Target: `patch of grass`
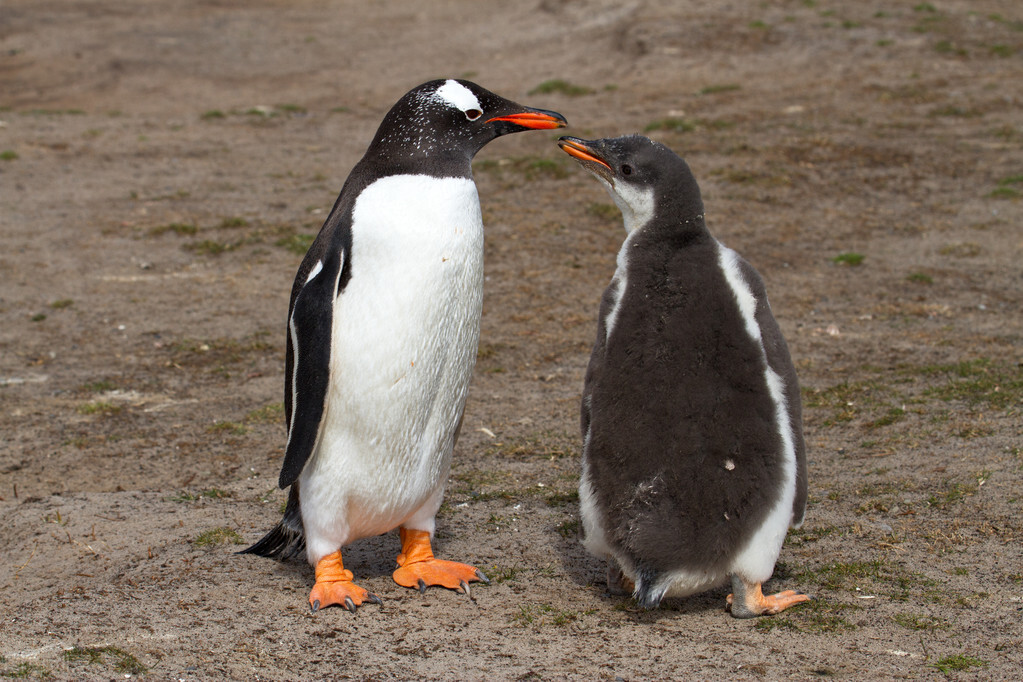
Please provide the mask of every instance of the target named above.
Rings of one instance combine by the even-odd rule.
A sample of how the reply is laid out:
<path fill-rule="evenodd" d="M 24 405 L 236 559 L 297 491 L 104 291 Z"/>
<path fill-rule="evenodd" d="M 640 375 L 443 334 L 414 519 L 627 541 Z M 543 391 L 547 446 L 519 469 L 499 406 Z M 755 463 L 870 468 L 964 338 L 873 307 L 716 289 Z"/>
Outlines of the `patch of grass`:
<path fill-rule="evenodd" d="M 994 198 L 1017 198 L 1021 195 L 1020 190 L 1013 185 L 1023 185 L 1023 174 L 1017 174 L 999 180 L 997 188 L 991 192 L 988 196 Z"/>
<path fill-rule="evenodd" d="M 975 667 L 987 667 L 988 662 L 975 657 L 963 654 L 956 654 L 943 657 L 931 665 L 947 676 L 953 672 L 963 671 Z"/>
<path fill-rule="evenodd" d="M 228 116 L 221 110 L 213 109 L 215 110 L 209 110 L 203 113 L 200 117 L 203 120 L 224 119 Z"/>
<path fill-rule="evenodd" d="M 48 680 L 53 678 L 52 674 L 49 670 L 42 666 L 34 663 L 23 662 L 11 669 L 0 672 L 0 676 L 13 679 L 29 679 Z"/>
<path fill-rule="evenodd" d="M 261 105 L 259 106 L 255 106 L 245 110 L 243 113 L 248 116 L 257 116 L 263 118 L 272 118 L 278 114 L 270 107 Z"/>
<path fill-rule="evenodd" d="M 930 631 L 949 628 L 949 623 L 946 619 L 939 617 L 905 613 L 900 613 L 893 616 L 892 619 L 895 623 L 907 629 L 916 630 Z"/>
<path fill-rule="evenodd" d="M 544 158 L 532 158 L 524 161 L 522 167 L 522 172 L 527 180 L 534 180 L 544 178 L 560 179 L 568 176 L 568 172 L 561 163 L 552 159 Z"/>
<path fill-rule="evenodd" d="M 116 414 L 122 411 L 123 406 L 117 405 L 104 401 L 92 401 L 78 406 L 76 410 L 79 414 L 88 415 L 95 415 L 108 416 Z"/>
<path fill-rule="evenodd" d="M 899 565 L 885 559 L 877 559 L 870 561 L 840 562 L 828 563 L 815 568 L 806 568 L 796 576 L 801 584 L 812 582 L 831 590 L 846 590 L 869 584 L 876 588 L 887 588 L 889 596 L 894 600 L 905 601 L 913 590 L 918 593 L 926 589 L 936 587 L 938 583 L 921 574 L 911 572 Z"/>
<path fill-rule="evenodd" d="M 1015 199 L 1023 196 L 1020 191 L 1012 187 L 998 187 L 987 195 L 989 198 L 1004 199 Z"/>
<path fill-rule="evenodd" d="M 53 309 L 64 309 L 72 306 L 74 302 L 72 299 L 60 299 L 51 303 L 50 306 Z"/>
<path fill-rule="evenodd" d="M 734 184 L 749 185 L 756 185 L 766 187 L 780 187 L 792 185 L 792 178 L 784 172 L 769 172 L 746 169 L 716 169 L 710 174 L 722 178 L 726 181 Z"/>
<path fill-rule="evenodd" d="M 100 392 L 107 392 L 115 389 L 116 385 L 113 381 L 107 380 L 99 380 L 97 381 L 87 383 L 82 386 L 82 390 L 99 393 Z"/>
<path fill-rule="evenodd" d="M 934 117 L 976 118 L 982 115 L 980 111 L 976 109 L 966 108 L 954 105 L 945 105 L 931 110 L 928 115 Z"/>
<path fill-rule="evenodd" d="M 828 426 L 851 421 L 864 410 L 872 410 L 890 403 L 891 390 L 879 379 L 866 379 L 861 381 L 851 382 L 845 381 L 830 387 L 821 389 L 802 388 L 804 406 L 808 408 L 829 408 L 832 414 L 825 420 L 824 425 Z"/>
<path fill-rule="evenodd" d="M 865 255 L 855 252 L 843 252 L 832 258 L 832 262 L 840 265 L 857 266 L 861 265 L 865 258 Z"/>
<path fill-rule="evenodd" d="M 241 424 L 228 421 L 215 421 L 212 425 L 208 426 L 206 430 L 211 433 L 223 433 L 231 435 L 243 435 L 248 432 L 248 428 Z"/>
<path fill-rule="evenodd" d="M 299 255 L 305 255 L 315 239 L 315 235 L 311 234 L 292 234 L 281 237 L 275 241 L 275 245 L 293 253 Z"/>
<path fill-rule="evenodd" d="M 11 161 L 16 160 L 20 157 L 15 151 L 11 150 L 5 150 L 0 153 L 0 160 L 7 161 Z"/>
<path fill-rule="evenodd" d="M 877 428 L 893 424 L 902 420 L 906 413 L 904 408 L 894 407 L 888 410 L 883 416 L 869 422 L 865 426 L 868 428 Z"/>
<path fill-rule="evenodd" d="M 228 543 L 233 544 L 244 544 L 244 540 L 241 537 L 235 530 L 225 527 L 218 527 L 200 533 L 192 542 L 196 547 L 212 547 Z"/>
<path fill-rule="evenodd" d="M 278 104 L 277 109 L 283 112 L 293 114 L 303 114 L 307 113 L 307 109 L 300 105 L 293 104 L 287 103 L 282 104 Z"/>
<path fill-rule="evenodd" d="M 1004 44 L 996 44 L 990 46 L 989 49 L 990 54 L 1002 58 L 1007 58 L 1012 56 L 1015 52 L 1012 47 Z"/>
<path fill-rule="evenodd" d="M 518 174 L 526 180 L 531 181 L 542 179 L 561 179 L 567 177 L 569 173 L 561 159 L 553 159 L 544 157 L 526 156 L 495 160 L 484 160 L 474 164 L 474 169 L 483 172 L 491 172 L 502 176 L 507 172 Z"/>
<path fill-rule="evenodd" d="M 198 226 L 193 223 L 170 223 L 170 224 L 154 227 L 149 230 L 149 234 L 155 236 L 170 232 L 180 235 L 195 235 L 198 231 Z"/>
<path fill-rule="evenodd" d="M 941 54 L 958 56 L 963 57 L 968 56 L 967 50 L 954 44 L 951 40 L 940 40 L 935 45 L 935 50 Z"/>
<path fill-rule="evenodd" d="M 170 344 L 168 350 L 173 354 L 175 363 L 183 365 L 198 366 L 216 366 L 241 362 L 256 354 L 269 354 L 279 351 L 275 345 L 266 340 L 267 332 L 258 332 L 242 339 L 219 338 L 206 341 L 191 339 L 184 339 Z"/>
<path fill-rule="evenodd" d="M 929 285 L 933 283 L 933 278 L 925 273 L 919 272 L 915 272 L 909 274 L 906 279 L 910 282 Z"/>
<path fill-rule="evenodd" d="M 698 125 L 696 122 L 688 119 L 672 118 L 666 118 L 653 121 L 644 127 L 644 132 L 659 131 L 667 131 L 681 133 L 690 132 L 697 129 Z"/>
<path fill-rule="evenodd" d="M 197 253 L 209 255 L 218 255 L 236 249 L 237 245 L 224 242 L 219 242 L 215 240 L 208 239 L 195 243 L 185 244 L 186 249 Z"/>
<path fill-rule="evenodd" d="M 524 571 L 520 566 L 502 567 L 495 565 L 487 570 L 486 574 L 493 584 L 498 584 L 517 580 Z"/>
<path fill-rule="evenodd" d="M 577 490 L 572 490 L 568 492 L 552 492 L 545 497 L 546 504 L 550 507 L 559 507 L 571 504 L 578 504 L 579 500 L 579 495 Z"/>
<path fill-rule="evenodd" d="M 942 510 L 959 503 L 968 497 L 975 495 L 981 486 L 990 476 L 989 472 L 984 471 L 977 475 L 972 481 L 958 481 L 951 479 L 946 479 L 941 485 L 941 489 L 931 494 L 927 501 L 928 505 Z"/>
<path fill-rule="evenodd" d="M 177 495 L 166 498 L 167 501 L 180 503 L 196 501 L 203 498 L 212 499 L 224 499 L 232 497 L 232 493 L 216 488 L 209 488 L 198 493 L 182 492 Z"/>
<path fill-rule="evenodd" d="M 282 423 L 284 420 L 284 415 L 285 411 L 283 402 L 276 402 L 253 410 L 248 413 L 244 420 L 247 423 Z"/>
<path fill-rule="evenodd" d="M 64 651 L 64 659 L 69 663 L 84 662 L 90 664 L 102 664 L 107 663 L 107 658 L 112 659 L 112 666 L 114 671 L 128 675 L 140 675 L 147 672 L 148 668 L 139 661 L 135 656 L 116 646 L 94 647 L 77 647 Z"/>
<path fill-rule="evenodd" d="M 179 503 L 192 502 L 201 498 L 201 494 L 197 494 L 188 492 L 183 492 L 176 495 L 165 498 L 166 501 Z"/>
<path fill-rule="evenodd" d="M 557 530 L 560 535 L 565 538 L 573 538 L 579 536 L 581 523 L 579 519 L 575 519 L 566 521 L 558 526 Z"/>
<path fill-rule="evenodd" d="M 588 204 L 586 208 L 587 213 L 603 220 L 616 220 L 620 218 L 621 214 L 617 206 L 613 204 L 593 202 Z"/>
<path fill-rule="evenodd" d="M 43 313 L 37 313 L 30 318 L 30 321 L 35 322 L 39 322 L 47 320 L 47 315 Z"/>
<path fill-rule="evenodd" d="M 529 95 L 542 94 L 560 94 L 571 97 L 577 97 L 591 94 L 595 91 L 588 87 L 576 85 L 560 79 L 553 79 L 542 82 L 528 93 Z"/>
<path fill-rule="evenodd" d="M 813 528 L 803 526 L 797 529 L 793 528 L 788 531 L 786 542 L 796 545 L 801 545 L 818 541 L 840 530 L 834 526 L 828 526 Z"/>
<path fill-rule="evenodd" d="M 576 448 L 575 439 L 566 434 L 550 430 L 534 433 L 522 438 L 516 438 L 494 443 L 488 449 L 488 454 L 495 454 L 504 458 L 521 459 L 546 459 L 551 461 L 576 455 Z"/>
<path fill-rule="evenodd" d="M 84 115 L 86 112 L 80 109 L 71 108 L 67 109 L 33 109 L 22 113 L 27 115 L 40 116 L 52 116 L 75 115 Z"/>
<path fill-rule="evenodd" d="M 248 222 L 245 218 L 239 217 L 231 217 L 222 219 L 218 227 L 223 229 L 227 228 L 228 229 L 246 227 L 250 224 Z"/>
<path fill-rule="evenodd" d="M 499 343 L 481 342 L 478 347 L 477 354 L 477 360 L 487 360 L 496 357 L 500 351 L 504 348 L 504 344 Z"/>
<path fill-rule="evenodd" d="M 482 524 L 482 529 L 486 532 L 495 532 L 499 530 L 503 527 L 510 527 L 510 522 L 508 518 L 493 513 L 488 516 L 487 521 Z"/>
<path fill-rule="evenodd" d="M 1023 365 L 1000 364 L 992 363 L 989 359 L 979 358 L 949 365 L 942 365 L 926 368 L 927 373 L 945 376 L 946 382 L 942 385 L 924 390 L 924 395 L 945 401 L 962 401 L 972 405 L 985 405 L 991 408 L 1004 409 L 1023 403 Z"/>
<path fill-rule="evenodd" d="M 703 95 L 717 94 L 721 93 L 737 91 L 741 89 L 740 84 L 720 84 L 718 85 L 712 85 L 701 88 L 698 92 L 698 94 Z"/>

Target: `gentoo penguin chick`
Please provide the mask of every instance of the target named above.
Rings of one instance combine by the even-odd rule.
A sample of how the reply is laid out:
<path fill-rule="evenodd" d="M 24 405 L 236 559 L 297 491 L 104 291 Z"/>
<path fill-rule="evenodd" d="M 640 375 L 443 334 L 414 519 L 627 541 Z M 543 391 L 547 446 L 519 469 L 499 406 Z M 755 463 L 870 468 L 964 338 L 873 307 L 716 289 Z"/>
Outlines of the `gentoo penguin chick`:
<path fill-rule="evenodd" d="M 366 601 L 380 603 L 379 598 L 356 584 L 342 563 L 341 547 L 355 540 L 400 529 L 401 550 L 393 576 L 399 585 L 421 589 L 436 585 L 469 593 L 468 582 L 487 579 L 476 567 L 434 558 L 431 543 L 477 353 L 483 292 L 483 223 L 470 161 L 490 141 L 506 133 L 559 128 L 567 123 L 560 114 L 524 107 L 464 80 L 436 80 L 416 87 L 400 99 L 386 115 L 362 160 L 354 167 L 323 226 L 301 264 L 292 289 L 287 324 L 285 399 L 287 446 L 278 485 L 291 488 L 282 521 L 246 552 L 285 560 L 304 549 L 317 577 L 308 600 L 313 611 L 335 603 L 351 611 Z"/>
<path fill-rule="evenodd" d="M 633 584 L 635 599 L 644 608 L 655 608 L 665 596 L 687 596 L 731 580 L 733 592 L 728 599 L 733 617 L 745 618 L 776 613 L 810 597 L 790 591 L 764 597 L 760 586 L 771 576 L 789 527 L 801 524 L 808 494 L 799 387 L 786 344 L 771 311 L 760 276 L 743 258 L 714 239 L 706 228 L 700 190 L 687 164 L 667 147 L 641 136 L 589 141 L 563 136 L 558 145 L 605 185 L 624 217 L 627 236 L 617 256 L 617 268 L 601 302 L 597 337 L 585 378 L 581 414 L 584 441 L 580 495 L 585 545 L 590 552 L 609 559 L 609 586 Z"/>

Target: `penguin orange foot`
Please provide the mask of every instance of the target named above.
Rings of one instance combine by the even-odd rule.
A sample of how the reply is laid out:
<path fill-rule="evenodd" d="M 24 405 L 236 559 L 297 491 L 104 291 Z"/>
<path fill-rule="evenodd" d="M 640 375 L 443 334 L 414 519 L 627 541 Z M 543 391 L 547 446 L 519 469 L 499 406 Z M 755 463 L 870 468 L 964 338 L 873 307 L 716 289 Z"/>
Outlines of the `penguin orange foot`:
<path fill-rule="evenodd" d="M 357 607 L 366 602 L 381 604 L 381 599 L 353 582 L 353 575 L 351 571 L 344 569 L 340 550 L 321 558 L 315 567 L 316 582 L 310 593 L 309 600 L 311 609 L 314 613 L 325 606 L 338 605 L 354 613 Z"/>
<path fill-rule="evenodd" d="M 774 615 L 794 605 L 810 600 L 810 596 L 791 590 L 787 590 L 768 596 L 763 595 L 761 583 L 750 583 L 736 576 L 732 576 L 733 594 L 728 595 L 727 600 L 732 616 L 738 618 L 751 618 L 763 615 Z"/>
<path fill-rule="evenodd" d="M 399 532 L 402 544 L 402 551 L 397 558 L 398 567 L 393 574 L 393 579 L 401 586 L 419 589 L 422 594 L 428 586 L 440 586 L 461 591 L 470 595 L 469 582 L 478 581 L 489 584 L 487 577 L 475 567 L 457 562 L 436 559 L 433 554 L 428 531 L 400 528 Z"/>

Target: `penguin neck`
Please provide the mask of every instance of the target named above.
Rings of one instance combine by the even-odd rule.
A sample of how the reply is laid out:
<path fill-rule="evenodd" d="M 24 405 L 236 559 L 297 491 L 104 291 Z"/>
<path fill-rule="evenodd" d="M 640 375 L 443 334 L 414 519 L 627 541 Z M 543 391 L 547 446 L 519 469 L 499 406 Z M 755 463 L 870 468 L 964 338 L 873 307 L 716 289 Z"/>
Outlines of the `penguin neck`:
<path fill-rule="evenodd" d="M 438 177 L 472 177 L 471 166 L 472 157 L 459 150 L 446 150 L 428 146 L 418 146 L 412 142 L 400 145 L 384 144 L 376 148 L 371 145 L 362 161 L 373 169 L 374 173 L 379 176 L 396 175 L 428 175 Z"/>
<path fill-rule="evenodd" d="M 631 235 L 638 230 L 645 228 L 644 232 L 659 233 L 663 232 L 675 235 L 683 234 L 693 237 L 707 233 L 702 200 L 697 192 L 695 196 L 690 193 L 681 194 L 656 192 L 653 188 L 640 188 L 624 185 L 612 188 L 608 185 L 612 197 L 622 213 L 626 232 Z"/>

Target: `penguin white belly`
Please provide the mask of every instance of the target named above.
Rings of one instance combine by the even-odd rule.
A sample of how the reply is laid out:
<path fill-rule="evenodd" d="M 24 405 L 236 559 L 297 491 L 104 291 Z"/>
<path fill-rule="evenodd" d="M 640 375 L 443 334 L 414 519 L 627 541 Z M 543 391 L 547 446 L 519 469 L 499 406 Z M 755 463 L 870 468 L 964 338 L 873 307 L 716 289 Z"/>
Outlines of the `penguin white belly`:
<path fill-rule="evenodd" d="M 301 476 L 301 505 L 310 561 L 356 539 L 387 532 L 409 520 L 426 504 L 439 505 L 477 353 L 483 282 L 483 228 L 477 191 L 472 179 L 403 175 L 382 178 L 365 189 L 353 207 L 351 277 L 334 306 L 329 390 L 317 445 Z M 422 510 L 431 523 L 436 508 Z"/>

